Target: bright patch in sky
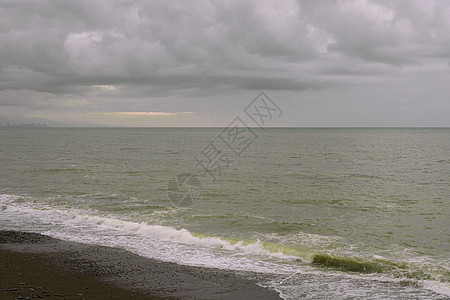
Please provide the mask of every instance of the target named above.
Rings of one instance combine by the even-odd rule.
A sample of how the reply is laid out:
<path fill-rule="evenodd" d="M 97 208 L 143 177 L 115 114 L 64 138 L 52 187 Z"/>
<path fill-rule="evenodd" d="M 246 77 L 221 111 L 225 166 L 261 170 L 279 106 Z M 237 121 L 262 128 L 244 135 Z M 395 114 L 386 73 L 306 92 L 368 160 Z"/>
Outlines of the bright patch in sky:
<path fill-rule="evenodd" d="M 191 114 L 194 112 L 108 112 L 104 113 L 93 113 L 93 115 L 103 116 L 118 117 L 152 117 L 156 116 L 156 117 L 160 116 L 163 117 L 176 116 L 186 114 Z"/>
<path fill-rule="evenodd" d="M 116 89 L 117 88 L 113 85 L 96 85 L 92 86 L 95 88 L 99 88 L 103 90 L 115 91 Z"/>

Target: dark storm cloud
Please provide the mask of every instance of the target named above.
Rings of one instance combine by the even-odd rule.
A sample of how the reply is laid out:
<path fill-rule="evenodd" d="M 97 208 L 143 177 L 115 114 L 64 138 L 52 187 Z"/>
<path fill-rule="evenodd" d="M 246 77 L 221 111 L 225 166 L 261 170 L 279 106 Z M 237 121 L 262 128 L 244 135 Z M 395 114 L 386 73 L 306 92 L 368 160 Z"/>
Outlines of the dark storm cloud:
<path fill-rule="evenodd" d="M 225 71 L 269 71 L 273 68 L 279 68 L 278 61 L 300 61 L 315 56 L 315 51 L 308 41 L 307 25 L 297 13 L 298 7 L 294 2 L 279 7 L 275 5 L 261 6 L 255 2 L 211 2 L 206 1 L 178 2 L 154 1 L 150 2 L 130 1 L 93 1 L 75 2 L 45 1 L 3 1 L 0 10 L 1 28 L 0 89 L 30 89 L 42 92 L 59 93 L 75 92 L 71 87 L 80 83 L 84 85 L 136 83 L 161 86 L 162 80 L 168 88 L 180 88 L 180 84 L 202 87 L 217 84 L 220 77 L 225 78 L 224 84 L 240 87 L 257 86 L 259 73 L 247 75 L 249 83 L 242 76 L 220 75 Z M 279 86 L 274 82 L 269 85 L 277 89 L 289 88 L 298 89 L 295 84 L 284 83 L 280 80 Z M 204 80 L 207 73 L 212 73 L 210 85 Z"/>
<path fill-rule="evenodd" d="M 440 63 L 446 65 L 450 58 L 450 5 L 445 1 L 331 1 L 257 0 L 205 1 L 140 1 L 136 0 L 108 1 L 104 0 L 78 1 L 37 0 L 33 1 L 2 0 L 0 4 L 0 105 L 40 107 L 53 107 L 59 98 L 62 106 L 75 104 L 74 99 L 84 98 L 93 105 L 79 105 L 80 109 L 94 107 L 99 98 L 138 98 L 177 94 L 208 95 L 215 91 L 248 90 L 300 91 L 350 85 L 372 77 L 394 74 L 409 66 L 429 66 Z M 110 90 L 92 88 L 99 85 L 113 85 L 117 88 L 113 94 Z"/>

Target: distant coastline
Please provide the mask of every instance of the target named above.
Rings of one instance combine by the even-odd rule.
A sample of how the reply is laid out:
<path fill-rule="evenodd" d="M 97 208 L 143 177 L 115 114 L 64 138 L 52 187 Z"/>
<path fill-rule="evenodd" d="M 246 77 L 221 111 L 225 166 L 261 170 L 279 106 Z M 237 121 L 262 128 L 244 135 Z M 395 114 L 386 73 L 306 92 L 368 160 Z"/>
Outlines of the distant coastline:
<path fill-rule="evenodd" d="M 47 127 L 47 124 L 37 123 L 34 122 L 30 123 L 23 123 L 25 122 L 17 123 L 13 123 L 7 122 L 6 125 L 0 125 L 1 128 L 42 128 Z"/>

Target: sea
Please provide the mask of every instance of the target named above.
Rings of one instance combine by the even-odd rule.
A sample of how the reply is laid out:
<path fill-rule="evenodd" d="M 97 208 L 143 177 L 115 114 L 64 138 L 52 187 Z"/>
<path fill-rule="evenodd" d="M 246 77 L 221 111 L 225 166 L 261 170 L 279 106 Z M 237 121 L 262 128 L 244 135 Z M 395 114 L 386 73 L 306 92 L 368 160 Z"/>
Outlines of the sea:
<path fill-rule="evenodd" d="M 122 248 L 145 257 L 187 265 L 210 267 L 230 270 L 259 272 L 258 284 L 277 290 L 283 299 L 450 299 L 450 128 L 244 128 L 245 132 L 216 128 L 0 128 L 0 229 L 36 232 L 64 240 Z"/>

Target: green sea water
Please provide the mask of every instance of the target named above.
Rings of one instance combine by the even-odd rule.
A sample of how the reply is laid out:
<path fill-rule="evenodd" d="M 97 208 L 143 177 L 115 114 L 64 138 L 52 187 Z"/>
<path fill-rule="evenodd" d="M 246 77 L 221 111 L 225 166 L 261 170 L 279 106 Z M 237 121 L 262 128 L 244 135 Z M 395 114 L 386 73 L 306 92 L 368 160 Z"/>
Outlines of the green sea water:
<path fill-rule="evenodd" d="M 0 228 L 40 232 L 64 239 L 125 248 L 141 255 L 187 264 L 242 270 L 253 270 L 268 274 L 260 283 L 276 289 L 287 299 L 309 298 L 314 299 L 387 299 L 446 299 L 450 294 L 450 128 L 279 128 L 253 129 L 256 138 L 238 155 L 220 139 L 222 128 L 0 128 Z M 169 200 L 167 186 L 179 174 L 194 174 L 202 186 L 193 206 L 178 206 Z M 217 150 L 228 159 L 221 161 L 223 169 L 212 176 L 198 163 L 199 159 L 212 159 L 213 150 Z"/>

